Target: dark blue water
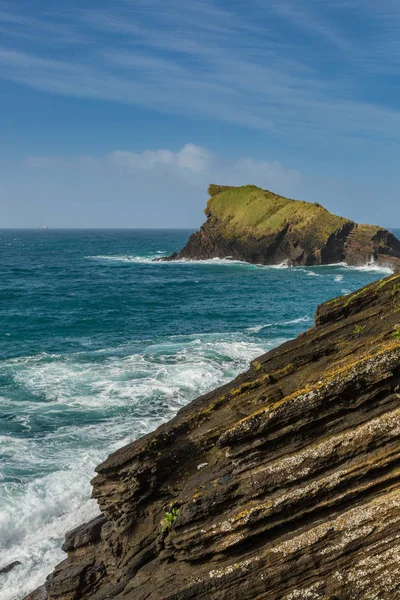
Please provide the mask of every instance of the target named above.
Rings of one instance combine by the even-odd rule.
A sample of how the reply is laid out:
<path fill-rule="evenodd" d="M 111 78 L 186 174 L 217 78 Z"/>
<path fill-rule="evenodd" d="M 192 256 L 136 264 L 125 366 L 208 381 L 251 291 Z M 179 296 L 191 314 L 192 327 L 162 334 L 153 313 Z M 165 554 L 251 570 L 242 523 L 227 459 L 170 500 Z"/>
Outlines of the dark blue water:
<path fill-rule="evenodd" d="M 372 266 L 353 270 L 343 265 L 314 268 L 267 268 L 226 261 L 155 263 L 151 260 L 183 247 L 189 231 L 43 231 L 0 231 L 0 566 L 17 559 L 24 564 L 0 580 L 1 600 L 15 600 L 38 585 L 63 556 L 60 547 L 65 531 L 97 514 L 97 506 L 90 498 L 90 482 L 94 467 L 112 451 L 146 433 L 174 415 L 186 402 L 226 381 L 245 369 L 251 359 L 310 327 L 317 304 L 338 295 L 347 293 L 389 272 Z"/>

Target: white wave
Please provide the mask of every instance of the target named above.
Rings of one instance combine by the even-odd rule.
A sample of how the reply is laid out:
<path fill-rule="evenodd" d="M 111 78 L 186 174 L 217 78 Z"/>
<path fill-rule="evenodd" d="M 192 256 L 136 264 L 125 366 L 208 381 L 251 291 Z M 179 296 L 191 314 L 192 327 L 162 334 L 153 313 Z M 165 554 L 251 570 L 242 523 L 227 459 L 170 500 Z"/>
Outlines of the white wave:
<path fill-rule="evenodd" d="M 364 272 L 369 272 L 387 274 L 391 274 L 395 271 L 389 265 L 383 266 L 385 265 L 379 265 L 373 262 L 368 262 L 364 265 L 354 266 L 355 265 L 350 265 L 345 262 L 341 262 L 339 263 L 334 263 L 326 265 L 322 265 L 316 268 L 332 267 L 343 268 L 347 270 L 352 270 Z"/>
<path fill-rule="evenodd" d="M 95 465 L 119 447 L 153 430 L 164 421 L 173 417 L 180 408 L 194 398 L 224 383 L 246 368 L 251 361 L 265 351 L 283 342 L 286 338 L 270 339 L 262 342 L 239 333 L 172 336 L 148 344 L 142 353 L 129 352 L 129 346 L 89 353 L 85 352 L 67 355 L 45 354 L 2 361 L 0 374 L 12 378 L 19 387 L 23 397 L 34 397 L 35 401 L 21 404 L 5 399 L 3 406 L 13 408 L 14 414 L 21 413 L 27 428 L 35 422 L 45 423 L 59 420 L 59 425 L 40 435 L 22 438 L 0 437 L 0 453 L 5 456 L 4 467 L 12 466 L 16 472 L 37 471 L 45 474 L 32 480 L 2 482 L 0 490 L 0 566 L 18 559 L 23 564 L 1 578 L 2 591 L 1 600 L 16 600 L 44 582 L 46 576 L 64 556 L 60 549 L 66 531 L 95 516 L 98 510 L 96 503 L 90 499 L 90 482 Z"/>
<path fill-rule="evenodd" d="M 287 325 L 303 323 L 311 321 L 311 318 L 308 316 L 305 316 L 294 319 L 280 323 L 278 324 L 280 325 Z"/>
<path fill-rule="evenodd" d="M 330 263 L 322 265 L 315 265 L 314 268 L 323 269 L 327 267 L 338 267 L 338 268 L 342 267 L 346 267 L 348 266 L 347 263 L 343 262 L 334 263 Z"/>
<path fill-rule="evenodd" d="M 0 554 L 1 565 L 18 559 L 22 564 L 16 569 L 1 578 L 2 590 L 2 600 L 12 600 L 21 598 L 28 592 L 43 584 L 46 576 L 58 562 L 64 558 L 64 554 L 61 550 L 61 543 L 66 531 L 94 517 L 98 512 L 97 504 L 90 498 L 90 478 L 93 470 L 78 456 L 70 456 L 71 462 L 64 471 L 59 471 L 30 483 L 19 498 L 10 494 L 8 501 L 0 512 L 0 537 L 3 550 Z"/>
<path fill-rule="evenodd" d="M 245 330 L 253 333 L 259 333 L 262 329 L 267 328 L 275 327 L 292 325 L 302 323 L 306 323 L 311 321 L 311 318 L 308 316 L 303 316 L 292 320 L 273 323 L 262 324 L 250 327 Z"/>
<path fill-rule="evenodd" d="M 291 268 L 291 265 L 289 259 L 284 259 L 280 264 L 274 265 L 268 265 L 272 268 L 277 269 L 284 269 Z"/>
<path fill-rule="evenodd" d="M 393 273 L 393 269 L 388 265 L 379 265 L 373 262 L 369 262 L 364 265 L 356 266 L 347 264 L 346 262 L 339 262 L 337 263 L 331 263 L 323 265 L 314 265 L 312 269 L 320 270 L 322 271 L 327 268 L 335 268 L 342 269 L 359 271 L 364 272 L 374 272 L 378 273 L 389 274 Z M 305 267 L 293 267 L 294 269 L 298 268 L 303 270 Z M 306 271 L 307 273 L 310 271 Z"/>
<path fill-rule="evenodd" d="M 244 369 L 247 359 L 264 350 L 258 345 L 241 339 L 234 335 L 221 339 L 211 334 L 192 336 L 181 341 L 178 336 L 164 343 L 149 345 L 145 351 L 127 356 L 107 356 L 99 362 L 84 359 L 85 353 L 64 356 L 42 354 L 32 357 L 7 361 L 3 366 L 14 372 L 14 381 L 29 394 L 34 394 L 42 399 L 32 409 L 42 410 L 44 402 L 59 411 L 66 407 L 102 408 L 133 405 L 136 399 L 146 397 L 151 393 L 166 393 L 178 384 L 183 387 L 182 391 L 198 390 L 198 386 L 212 386 L 224 373 L 224 365 L 231 374 L 231 363 L 237 361 Z"/>
<path fill-rule="evenodd" d="M 103 255 L 85 256 L 86 259 L 119 263 L 141 263 L 159 265 L 194 264 L 205 265 L 203 264 L 220 265 L 241 265 L 253 268 L 276 269 L 286 269 L 290 268 L 302 270 L 309 276 L 321 276 L 321 274 L 314 271 L 307 270 L 302 267 L 293 267 L 287 258 L 279 264 L 275 265 L 254 264 L 229 257 L 221 258 L 217 257 L 209 259 L 197 260 L 184 258 L 172 261 L 155 261 L 155 259 L 160 258 L 160 254 L 165 254 L 167 251 L 158 251 L 154 254 L 144 256 L 140 255 Z M 389 266 L 381 266 L 371 262 L 361 266 L 353 266 L 343 262 L 324 265 L 315 265 L 313 269 L 321 270 L 327 267 L 331 267 L 342 268 L 364 272 L 370 272 L 386 274 L 393 274 L 393 269 Z"/>
<path fill-rule="evenodd" d="M 202 265 L 206 264 L 217 265 L 242 265 L 252 267 L 257 266 L 250 263 L 229 257 L 222 258 L 214 257 L 215 258 L 198 260 L 192 259 L 188 259 L 184 258 L 164 263 L 165 264 L 197 264 Z"/>
<path fill-rule="evenodd" d="M 267 323 L 267 324 L 258 325 L 251 327 L 247 328 L 247 330 L 248 332 L 257 333 L 261 331 L 262 329 L 271 327 L 274 325 L 272 324 Z"/>
<path fill-rule="evenodd" d="M 343 279 L 343 275 L 336 275 L 334 279 L 336 283 L 337 282 L 341 282 Z"/>
<path fill-rule="evenodd" d="M 233 259 L 229 257 L 221 258 L 216 257 L 211 259 L 197 260 L 184 258 L 172 261 L 155 261 L 154 259 L 160 258 L 159 254 L 166 254 L 157 250 L 157 254 L 144 256 L 128 255 L 103 255 L 87 256 L 84 258 L 93 260 L 129 263 L 151 263 L 155 265 L 193 264 L 231 265 L 244 265 L 252 267 L 256 266 L 247 262 Z"/>
<path fill-rule="evenodd" d="M 362 266 L 356 266 L 346 265 L 346 268 L 363 272 L 381 273 L 382 274 L 389 275 L 394 273 L 394 269 L 389 266 L 381 266 L 374 263 L 369 263 Z"/>
<path fill-rule="evenodd" d="M 128 263 L 153 263 L 154 259 L 159 258 L 159 255 L 156 254 L 152 255 L 143 256 L 125 255 L 101 255 L 87 256 L 84 258 L 98 261 L 106 261 Z M 162 262 L 158 264 L 163 264 Z"/>
<path fill-rule="evenodd" d="M 308 276 L 313 276 L 318 277 L 322 276 L 321 274 L 317 273 L 314 271 L 309 271 L 307 270 L 305 271 Z"/>

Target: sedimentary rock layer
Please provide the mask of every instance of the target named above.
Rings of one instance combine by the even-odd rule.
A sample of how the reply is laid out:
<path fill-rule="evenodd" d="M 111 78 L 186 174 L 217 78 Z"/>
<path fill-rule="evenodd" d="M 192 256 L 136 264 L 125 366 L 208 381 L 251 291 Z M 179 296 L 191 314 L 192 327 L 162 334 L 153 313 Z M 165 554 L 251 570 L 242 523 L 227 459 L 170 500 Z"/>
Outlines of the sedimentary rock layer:
<path fill-rule="evenodd" d="M 368 225 L 360 225 L 350 220 L 332 214 L 319 204 L 288 199 L 253 186 L 235 187 L 210 185 L 208 190 L 210 197 L 205 212 L 207 219 L 198 232 L 193 234 L 184 248 L 163 260 L 229 258 L 257 264 L 278 264 L 286 261 L 292 265 L 313 265 L 337 263 L 344 261 L 350 265 L 364 265 L 371 262 L 392 267 L 398 271 L 400 267 L 400 241 L 389 231 L 380 227 Z"/>
<path fill-rule="evenodd" d="M 64 549 L 68 555 L 46 582 L 48 600 L 253 600 L 371 600 L 400 599 L 400 275 L 395 275 L 325 304 L 318 308 L 314 328 L 254 361 L 248 371 L 229 384 L 198 399 L 179 412 L 175 418 L 155 432 L 119 450 L 98 467 L 93 483 L 93 496 L 98 500 L 101 516 L 67 535 Z"/>

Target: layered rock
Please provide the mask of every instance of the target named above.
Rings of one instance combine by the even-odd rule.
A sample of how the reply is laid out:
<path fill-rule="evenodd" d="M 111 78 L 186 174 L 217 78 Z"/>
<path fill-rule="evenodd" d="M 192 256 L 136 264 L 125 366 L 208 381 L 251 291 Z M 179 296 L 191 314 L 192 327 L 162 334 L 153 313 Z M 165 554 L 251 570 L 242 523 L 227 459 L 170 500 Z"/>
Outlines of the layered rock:
<path fill-rule="evenodd" d="M 400 241 L 389 231 L 380 227 L 368 225 L 359 225 L 352 221 L 332 214 L 319 204 L 287 199 L 271 192 L 252 186 L 237 187 L 210 185 L 208 190 L 211 197 L 205 210 L 207 220 L 198 232 L 194 233 L 182 250 L 162 260 L 228 258 L 259 264 L 278 264 L 286 261 L 292 265 L 317 265 L 344 262 L 356 266 L 374 262 L 381 265 L 390 266 L 396 270 L 400 270 Z"/>
<path fill-rule="evenodd" d="M 367 600 L 400 598 L 400 275 L 395 275 L 325 304 L 318 308 L 314 328 L 254 361 L 249 370 L 234 381 L 192 402 L 171 421 L 150 434 L 116 452 L 98 467 L 92 490 L 102 513 L 97 518 L 68 534 L 63 548 L 68 555 L 46 582 L 48 600 L 253 600 Z M 42 587 L 37 598 L 47 597 Z"/>

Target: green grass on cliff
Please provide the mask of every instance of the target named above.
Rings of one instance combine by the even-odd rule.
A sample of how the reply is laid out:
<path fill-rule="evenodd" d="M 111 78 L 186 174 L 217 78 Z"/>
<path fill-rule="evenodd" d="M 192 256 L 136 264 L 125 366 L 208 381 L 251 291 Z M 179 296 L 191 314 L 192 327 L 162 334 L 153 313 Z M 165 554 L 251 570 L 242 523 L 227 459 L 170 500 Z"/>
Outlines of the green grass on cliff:
<path fill-rule="evenodd" d="M 284 198 L 278 195 L 251 185 L 233 188 L 213 185 L 209 189 L 209 193 L 218 192 L 209 199 L 205 213 L 218 219 L 220 225 L 228 237 L 244 237 L 250 235 L 256 238 L 279 232 L 289 223 L 292 232 L 312 231 L 318 241 L 324 242 L 329 236 L 350 221 L 331 213 L 318 204 Z"/>

